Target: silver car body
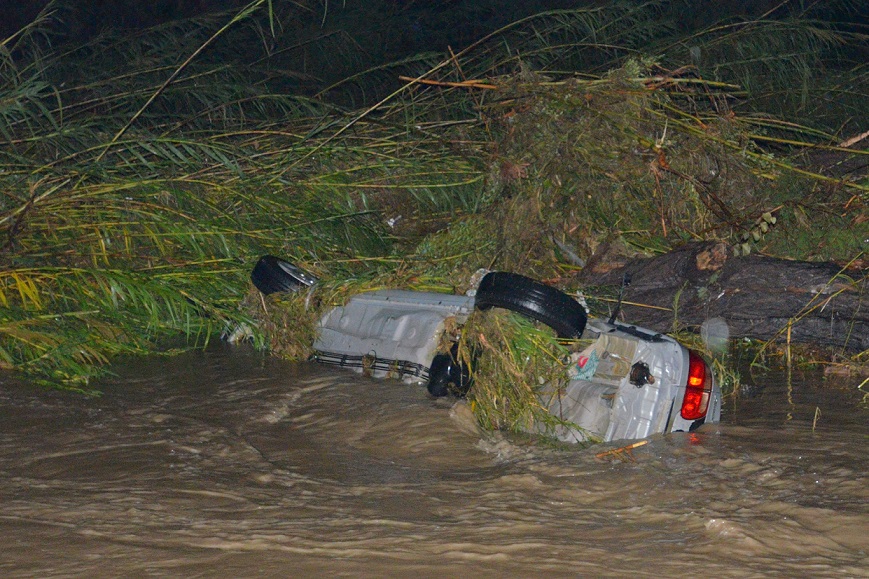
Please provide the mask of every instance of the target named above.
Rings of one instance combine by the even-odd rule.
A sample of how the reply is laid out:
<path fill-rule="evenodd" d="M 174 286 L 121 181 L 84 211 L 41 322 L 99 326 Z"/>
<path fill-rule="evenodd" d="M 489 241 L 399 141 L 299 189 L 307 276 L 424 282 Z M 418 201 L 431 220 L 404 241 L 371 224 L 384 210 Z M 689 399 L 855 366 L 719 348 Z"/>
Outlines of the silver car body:
<path fill-rule="evenodd" d="M 430 364 L 438 350 L 450 319 L 461 325 L 474 309 L 474 297 L 467 296 L 400 290 L 381 290 L 354 295 L 346 305 L 329 310 L 321 320 L 319 335 L 314 345 L 315 359 L 322 363 L 352 368 L 377 377 L 394 377 L 413 384 L 427 382 Z"/>
<path fill-rule="evenodd" d="M 681 411 L 689 378 L 689 351 L 672 337 L 634 326 L 590 319 L 582 338 L 594 340 L 579 358 L 593 359 L 595 368 L 572 369 L 566 386 L 542 394 L 551 412 L 575 426 L 559 428 L 556 433 L 560 440 L 572 442 L 644 438 L 657 433 L 692 430 L 704 422 L 716 422 L 720 419 L 721 394 L 705 364 L 707 412 L 701 419 L 685 419 Z M 377 377 L 391 377 L 411 383 L 426 383 L 431 362 L 438 351 L 454 337 L 444 334 L 461 327 L 474 308 L 474 297 L 399 290 L 381 290 L 355 295 L 346 305 L 332 309 L 321 318 L 319 335 L 314 345 L 316 360 L 322 363 L 345 367 Z M 645 379 L 631 378 L 635 366 L 643 367 Z"/>
<path fill-rule="evenodd" d="M 640 327 L 590 319 L 583 336 L 595 340 L 584 352 L 588 354 L 594 353 L 599 362 L 592 376 L 578 378 L 576 371 L 562 391 L 551 393 L 547 401 L 551 412 L 579 428 L 559 428 L 556 435 L 563 441 L 580 442 L 590 439 L 606 441 L 643 438 L 657 433 L 692 430 L 704 422 L 718 422 L 720 418 L 721 394 L 707 369 L 709 385 L 707 412 L 701 421 L 684 419 L 681 412 L 689 376 L 689 351 L 673 338 Z M 632 382 L 630 373 L 635 364 L 641 364 L 648 368 L 650 380 Z"/>

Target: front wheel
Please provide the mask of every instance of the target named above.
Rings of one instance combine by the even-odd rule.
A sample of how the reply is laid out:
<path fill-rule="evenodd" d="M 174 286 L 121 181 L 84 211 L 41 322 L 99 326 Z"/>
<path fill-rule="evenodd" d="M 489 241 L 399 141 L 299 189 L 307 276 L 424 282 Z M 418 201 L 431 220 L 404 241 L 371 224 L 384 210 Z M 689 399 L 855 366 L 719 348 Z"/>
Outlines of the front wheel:
<path fill-rule="evenodd" d="M 318 281 L 315 276 L 288 262 L 271 255 L 266 255 L 261 257 L 251 272 L 251 282 L 265 295 L 281 292 L 295 292 L 302 288 L 313 286 Z"/>
<path fill-rule="evenodd" d="M 437 398 L 451 394 L 458 397 L 464 397 L 473 383 L 467 365 L 459 361 L 458 350 L 458 344 L 454 344 L 448 353 L 440 353 L 435 356 L 430 367 L 427 388 L 430 395 Z"/>

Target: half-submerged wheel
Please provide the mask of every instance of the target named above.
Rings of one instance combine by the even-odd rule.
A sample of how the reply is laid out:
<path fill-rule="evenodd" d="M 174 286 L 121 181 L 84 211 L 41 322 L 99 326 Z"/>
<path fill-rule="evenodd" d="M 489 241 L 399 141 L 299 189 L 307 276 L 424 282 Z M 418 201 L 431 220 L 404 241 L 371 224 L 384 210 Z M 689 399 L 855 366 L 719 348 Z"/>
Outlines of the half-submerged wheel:
<path fill-rule="evenodd" d="M 432 361 L 429 371 L 429 380 L 427 386 L 428 392 L 434 397 L 442 397 L 451 394 L 458 397 L 465 397 L 471 386 L 471 377 L 466 365 L 460 362 L 458 358 L 458 345 L 454 344 L 448 353 L 437 354 Z"/>

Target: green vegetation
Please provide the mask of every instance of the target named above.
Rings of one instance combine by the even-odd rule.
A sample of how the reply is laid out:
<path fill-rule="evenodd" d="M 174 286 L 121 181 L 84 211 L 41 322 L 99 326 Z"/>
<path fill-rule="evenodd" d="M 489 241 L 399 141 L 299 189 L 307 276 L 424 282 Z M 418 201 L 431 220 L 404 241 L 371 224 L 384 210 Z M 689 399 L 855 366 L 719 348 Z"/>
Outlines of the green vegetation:
<path fill-rule="evenodd" d="M 551 329 L 514 313 L 501 310 L 475 311 L 463 328 L 462 337 L 459 343 L 459 356 L 468 366 L 474 377 L 474 385 L 468 395 L 469 405 L 484 428 L 526 432 L 538 431 L 554 436 L 557 426 L 575 426 L 550 412 L 547 403 L 567 381 L 566 361 L 570 352 L 569 346 L 559 341 Z"/>
<path fill-rule="evenodd" d="M 591 259 L 601 244 L 618 242 L 628 252 L 658 252 L 691 239 L 722 239 L 745 251 L 856 263 L 869 235 L 866 217 L 869 89 L 865 30 L 851 26 L 861 2 L 790 3 L 753 19 L 720 21 L 685 31 L 672 23 L 687 3 L 656 1 L 542 12 L 480 35 L 463 49 L 435 45 L 404 55 L 381 41 L 413 31 L 413 14 L 387 2 L 332 4 L 257 0 L 234 12 L 207 14 L 134 31 L 115 30 L 64 40 L 59 21 L 69 10 L 59 1 L 0 45 L 0 366 L 57 386 L 84 389 L 114 355 L 202 345 L 228 327 L 274 315 L 239 306 L 249 291 L 248 271 L 263 252 L 281 255 L 324 278 L 351 284 L 452 289 L 483 265 L 568 283 L 578 261 Z M 269 341 L 262 328 L 282 328 L 288 318 L 273 318 L 255 333 L 259 346 Z"/>

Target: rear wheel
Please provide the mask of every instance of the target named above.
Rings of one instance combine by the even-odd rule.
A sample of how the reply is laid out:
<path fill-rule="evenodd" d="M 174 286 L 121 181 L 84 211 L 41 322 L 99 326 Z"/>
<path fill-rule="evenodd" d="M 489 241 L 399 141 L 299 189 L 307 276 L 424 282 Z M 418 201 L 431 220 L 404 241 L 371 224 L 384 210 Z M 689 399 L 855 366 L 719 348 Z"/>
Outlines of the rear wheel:
<path fill-rule="evenodd" d="M 476 291 L 475 308 L 482 310 L 498 307 L 516 312 L 547 325 L 557 332 L 558 337 L 571 339 L 580 337 L 586 325 L 587 315 L 584 308 L 574 299 L 557 289 L 521 275 L 507 272 L 491 272 L 484 277 Z"/>

